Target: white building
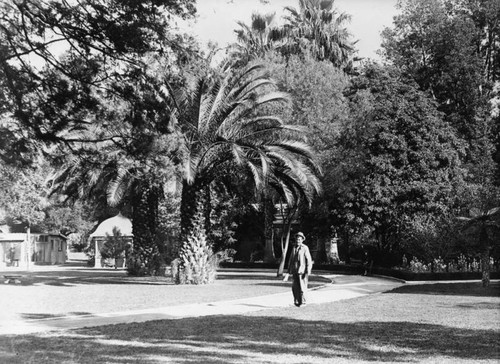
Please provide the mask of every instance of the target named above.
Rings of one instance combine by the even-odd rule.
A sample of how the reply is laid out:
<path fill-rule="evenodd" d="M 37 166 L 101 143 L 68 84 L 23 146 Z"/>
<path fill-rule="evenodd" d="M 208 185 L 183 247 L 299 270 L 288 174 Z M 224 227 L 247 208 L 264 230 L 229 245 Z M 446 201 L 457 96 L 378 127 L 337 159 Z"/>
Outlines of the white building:
<path fill-rule="evenodd" d="M 133 235 L 132 232 L 132 223 L 130 219 L 125 217 L 120 213 L 113 217 L 107 219 L 100 223 L 96 229 L 89 237 L 89 244 L 93 244 L 95 249 L 95 262 L 94 267 L 99 268 L 102 266 L 101 256 L 100 251 L 106 241 L 109 237 L 113 236 L 116 229 L 126 241 L 132 242 Z"/>

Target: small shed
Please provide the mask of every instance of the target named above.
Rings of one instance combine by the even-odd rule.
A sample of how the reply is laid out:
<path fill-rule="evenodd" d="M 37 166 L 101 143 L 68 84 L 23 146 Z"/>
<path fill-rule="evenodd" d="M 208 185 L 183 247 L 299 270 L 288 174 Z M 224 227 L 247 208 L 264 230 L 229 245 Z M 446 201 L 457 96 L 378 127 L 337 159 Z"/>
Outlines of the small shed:
<path fill-rule="evenodd" d="M 89 239 L 89 243 L 95 247 L 95 262 L 94 267 L 101 267 L 102 265 L 101 256 L 100 252 L 104 244 L 109 237 L 113 236 L 115 229 L 120 232 L 122 238 L 131 243 L 133 238 L 132 229 L 132 223 L 130 219 L 126 217 L 120 213 L 113 217 L 107 219 L 101 222 L 93 233 L 90 234 Z"/>
<path fill-rule="evenodd" d="M 37 264 L 64 264 L 67 260 L 67 238 L 61 234 L 49 233 L 33 233 L 34 243 L 35 241 L 32 260 Z"/>
<path fill-rule="evenodd" d="M 64 264 L 67 259 L 67 241 L 66 237 L 60 234 L 44 233 L 31 233 L 29 245 L 28 242 L 28 234 L 24 233 L 0 233 L 0 267 L 27 267 L 29 263 L 33 262 L 36 264 Z"/>
<path fill-rule="evenodd" d="M 25 266 L 27 259 L 27 250 L 26 252 L 27 244 L 26 245 L 27 238 L 27 234 L 23 233 L 0 233 L 0 267 L 14 267 Z"/>

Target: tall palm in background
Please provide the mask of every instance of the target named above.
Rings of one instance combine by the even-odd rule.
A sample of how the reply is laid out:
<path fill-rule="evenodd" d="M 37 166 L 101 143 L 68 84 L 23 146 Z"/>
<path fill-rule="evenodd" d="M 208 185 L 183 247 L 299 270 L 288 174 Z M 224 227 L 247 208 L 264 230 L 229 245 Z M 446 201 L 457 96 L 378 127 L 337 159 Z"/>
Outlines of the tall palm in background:
<path fill-rule="evenodd" d="M 275 85 L 262 65 L 252 65 L 242 70 L 229 70 L 223 78 L 213 77 L 202 77 L 195 80 L 190 90 L 179 94 L 170 89 L 170 93 L 176 102 L 177 114 L 179 125 L 185 138 L 185 162 L 182 186 L 181 213 L 181 240 L 180 261 L 181 271 L 192 272 L 201 259 L 206 263 L 206 257 L 200 256 L 198 261 L 191 260 L 205 243 L 200 244 L 205 238 L 207 198 L 212 184 L 223 180 L 227 184 L 243 179 L 253 182 L 256 192 L 267 186 L 268 181 L 274 181 L 282 186 L 283 193 L 290 196 L 294 193 L 291 181 L 306 186 L 306 180 L 318 172 L 312 150 L 305 144 L 301 142 L 297 127 L 284 124 L 279 116 L 284 104 L 288 102 L 287 95 L 277 91 Z M 206 276 L 195 280 L 189 273 L 186 283 L 200 283 L 210 281 Z"/>
<path fill-rule="evenodd" d="M 283 45 L 284 34 L 282 29 L 277 25 L 274 13 L 265 15 L 254 13 L 251 17 L 251 23 L 248 25 L 241 21 L 236 22 L 240 28 L 235 31 L 238 40 L 229 47 L 229 58 L 228 63 L 237 67 L 248 64 L 251 61 L 263 56 L 271 50 L 278 49 Z"/>
<path fill-rule="evenodd" d="M 299 0 L 299 10 L 292 7 L 285 7 L 285 11 L 289 14 L 285 16 L 286 23 L 283 27 L 288 39 L 287 53 L 299 53 L 305 50 L 310 51 L 315 58 L 319 60 L 330 60 L 336 67 L 345 68 L 349 67 L 355 52 L 354 42 L 352 41 L 351 36 L 345 25 L 351 19 L 350 15 L 343 13 L 338 13 L 334 6 L 334 0 Z"/>

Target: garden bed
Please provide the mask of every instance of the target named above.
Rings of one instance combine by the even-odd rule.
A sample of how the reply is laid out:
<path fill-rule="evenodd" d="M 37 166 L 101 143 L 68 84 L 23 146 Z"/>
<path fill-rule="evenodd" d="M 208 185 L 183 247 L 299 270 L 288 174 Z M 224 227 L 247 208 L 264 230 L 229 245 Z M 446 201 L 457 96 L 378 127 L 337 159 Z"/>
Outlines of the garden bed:
<path fill-rule="evenodd" d="M 381 275 L 409 281 L 428 281 L 451 280 L 479 280 L 483 277 L 481 272 L 427 272 L 418 273 L 402 270 L 393 269 L 378 267 L 373 267 L 369 273 L 373 275 Z M 314 266 L 314 270 L 321 271 L 326 271 L 338 274 L 363 274 L 364 270 L 363 266 L 359 264 L 322 264 Z M 278 263 L 248 262 L 223 262 L 220 267 L 227 268 L 278 269 Z M 490 279 L 500 279 L 500 272 L 490 272 Z"/>

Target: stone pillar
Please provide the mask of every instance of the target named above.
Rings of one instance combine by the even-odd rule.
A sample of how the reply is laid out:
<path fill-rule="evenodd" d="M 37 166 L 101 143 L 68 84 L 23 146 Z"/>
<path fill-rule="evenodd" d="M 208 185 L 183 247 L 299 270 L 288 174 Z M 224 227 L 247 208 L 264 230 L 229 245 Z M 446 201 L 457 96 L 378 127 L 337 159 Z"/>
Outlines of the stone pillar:
<path fill-rule="evenodd" d="M 98 239 L 95 239 L 95 261 L 94 268 L 101 268 L 101 256 L 99 246 Z"/>
<path fill-rule="evenodd" d="M 339 240 L 336 236 L 332 238 L 331 238 L 328 244 L 327 249 L 327 259 L 329 263 L 331 263 L 338 264 L 340 260 L 339 258 L 338 251 L 338 240 Z"/>

